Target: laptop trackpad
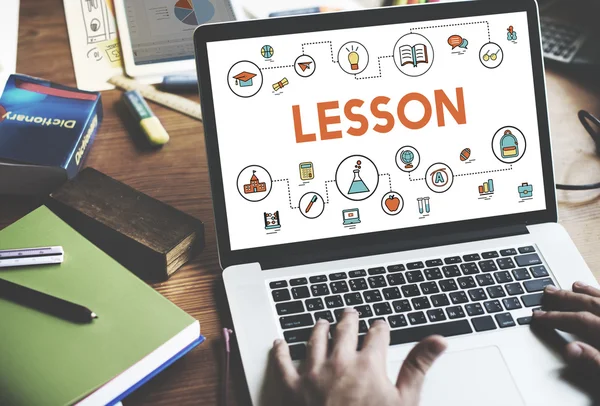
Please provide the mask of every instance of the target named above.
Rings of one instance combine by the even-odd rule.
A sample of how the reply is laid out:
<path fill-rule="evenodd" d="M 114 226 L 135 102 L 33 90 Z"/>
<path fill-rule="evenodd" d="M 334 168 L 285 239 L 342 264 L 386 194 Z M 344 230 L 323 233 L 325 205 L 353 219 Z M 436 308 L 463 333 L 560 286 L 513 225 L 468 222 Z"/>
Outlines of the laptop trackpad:
<path fill-rule="evenodd" d="M 477 406 L 484 405 L 489 406 L 524 405 L 524 402 L 515 384 L 499 348 L 494 346 L 477 349 L 453 352 L 445 354 L 437 361 L 427 375 L 420 405 L 425 406 L 453 405 L 470 406 Z M 394 376 L 399 370 L 401 363 L 391 362 L 391 366 L 395 372 L 389 376 Z"/>

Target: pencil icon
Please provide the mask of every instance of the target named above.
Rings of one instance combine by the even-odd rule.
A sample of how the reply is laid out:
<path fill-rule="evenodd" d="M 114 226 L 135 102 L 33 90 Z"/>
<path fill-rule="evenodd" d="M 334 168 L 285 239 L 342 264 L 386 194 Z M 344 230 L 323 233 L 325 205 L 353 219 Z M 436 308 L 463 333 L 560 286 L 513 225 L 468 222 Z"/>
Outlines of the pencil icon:
<path fill-rule="evenodd" d="M 308 213 L 312 207 L 315 202 L 316 202 L 318 198 L 317 195 L 314 195 L 311 200 L 306 209 L 305 208 L 305 213 Z"/>

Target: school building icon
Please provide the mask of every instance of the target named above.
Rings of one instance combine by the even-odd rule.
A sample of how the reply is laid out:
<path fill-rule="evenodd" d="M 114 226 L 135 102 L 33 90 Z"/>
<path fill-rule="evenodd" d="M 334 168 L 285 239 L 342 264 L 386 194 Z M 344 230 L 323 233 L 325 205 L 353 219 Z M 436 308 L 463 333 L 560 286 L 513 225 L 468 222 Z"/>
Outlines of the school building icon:
<path fill-rule="evenodd" d="M 255 193 L 260 192 L 266 192 L 267 188 L 266 183 L 264 182 L 260 182 L 258 178 L 255 174 L 256 171 L 253 171 L 253 175 L 250 179 L 250 183 L 245 185 L 244 186 L 244 193 L 247 194 Z"/>

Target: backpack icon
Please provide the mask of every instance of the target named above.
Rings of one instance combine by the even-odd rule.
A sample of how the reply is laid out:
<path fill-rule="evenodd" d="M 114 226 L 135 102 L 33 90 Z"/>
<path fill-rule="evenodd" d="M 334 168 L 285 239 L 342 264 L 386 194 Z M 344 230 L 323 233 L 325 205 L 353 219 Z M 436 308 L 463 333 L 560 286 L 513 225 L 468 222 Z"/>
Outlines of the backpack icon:
<path fill-rule="evenodd" d="M 506 130 L 500 141 L 501 153 L 502 158 L 517 158 L 519 155 L 518 141 L 516 137 L 512 133 L 510 130 Z"/>

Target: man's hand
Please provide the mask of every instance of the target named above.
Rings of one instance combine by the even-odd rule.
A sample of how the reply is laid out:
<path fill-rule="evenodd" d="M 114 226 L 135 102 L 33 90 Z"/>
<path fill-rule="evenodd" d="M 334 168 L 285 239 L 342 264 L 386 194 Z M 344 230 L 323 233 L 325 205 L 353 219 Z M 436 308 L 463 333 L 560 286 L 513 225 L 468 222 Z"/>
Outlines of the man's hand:
<path fill-rule="evenodd" d="M 534 311 L 533 316 L 533 325 L 561 330 L 576 335 L 583 341 L 570 342 L 565 349 L 565 358 L 573 366 L 586 369 L 590 372 L 600 374 L 600 333 L 600 290 L 584 284 L 576 281 L 573 285 L 573 291 L 560 290 L 553 286 L 547 286 L 544 293 L 543 302 L 544 311 Z"/>
<path fill-rule="evenodd" d="M 440 336 L 429 337 L 414 347 L 407 357 L 400 371 L 395 385 L 388 379 L 386 371 L 386 359 L 390 338 L 389 328 L 386 322 L 378 321 L 371 327 L 364 341 L 361 351 L 357 351 L 358 337 L 358 314 L 353 308 L 346 308 L 342 319 L 336 326 L 333 345 L 329 353 L 328 348 L 329 322 L 320 319 L 315 326 L 307 347 L 307 357 L 303 371 L 300 374 L 292 362 L 287 344 L 282 340 L 276 340 L 273 349 L 274 361 L 294 404 L 305 406 L 364 406 L 368 405 L 387 406 L 418 406 L 422 386 L 425 375 L 435 360 L 446 348 L 446 341 Z"/>

